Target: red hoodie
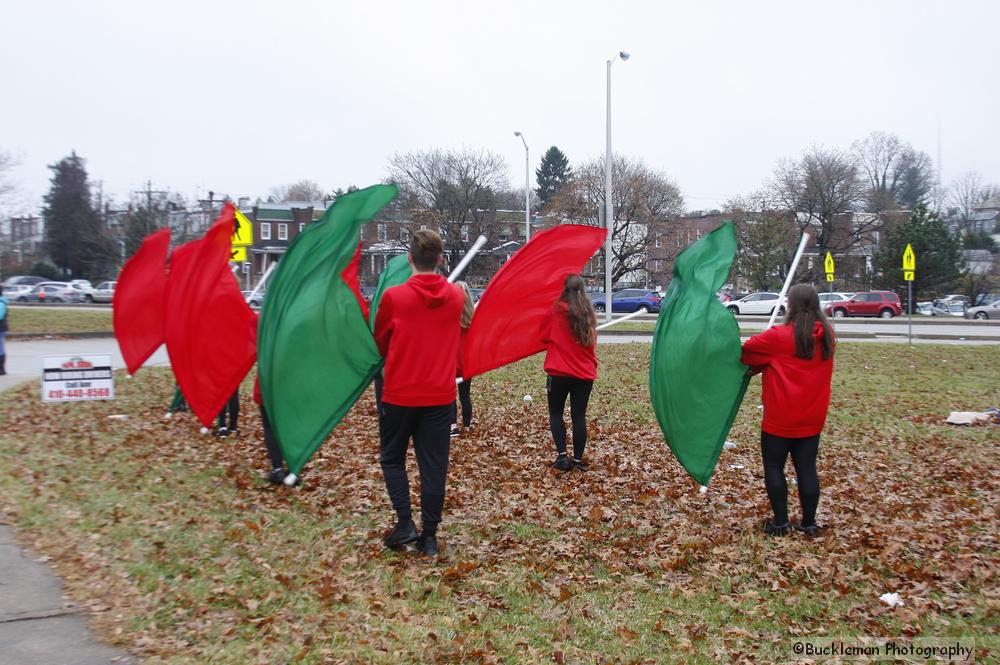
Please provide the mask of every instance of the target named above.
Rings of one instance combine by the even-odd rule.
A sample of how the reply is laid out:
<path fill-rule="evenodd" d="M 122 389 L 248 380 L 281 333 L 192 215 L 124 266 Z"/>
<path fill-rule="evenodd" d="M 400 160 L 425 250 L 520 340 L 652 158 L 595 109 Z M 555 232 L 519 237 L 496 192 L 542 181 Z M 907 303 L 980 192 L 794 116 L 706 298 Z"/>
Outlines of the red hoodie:
<path fill-rule="evenodd" d="M 824 427 L 830 400 L 830 388 L 833 369 L 833 355 L 825 361 L 822 357 L 821 339 L 824 333 L 822 324 L 816 322 L 814 329 L 814 354 L 812 359 L 806 360 L 795 356 L 794 328 L 791 324 L 779 325 L 751 338 L 743 345 L 742 362 L 757 371 L 763 371 L 763 384 L 762 395 L 764 407 L 762 430 L 772 435 L 789 438 L 800 438 L 818 435 Z"/>
<path fill-rule="evenodd" d="M 461 317 L 465 298 L 460 287 L 448 283 L 443 276 L 436 274 L 416 274 L 403 284 L 386 290 L 376 312 L 375 339 L 380 353 L 385 359 L 383 393 L 383 401 L 400 406 L 437 406 L 452 403 L 455 398 L 455 384 Z"/>
<path fill-rule="evenodd" d="M 568 305 L 560 300 L 542 325 L 541 340 L 547 347 L 544 369 L 548 375 L 565 376 L 587 380 L 597 380 L 597 361 L 594 344 L 586 348 L 577 340 L 570 325 Z"/>

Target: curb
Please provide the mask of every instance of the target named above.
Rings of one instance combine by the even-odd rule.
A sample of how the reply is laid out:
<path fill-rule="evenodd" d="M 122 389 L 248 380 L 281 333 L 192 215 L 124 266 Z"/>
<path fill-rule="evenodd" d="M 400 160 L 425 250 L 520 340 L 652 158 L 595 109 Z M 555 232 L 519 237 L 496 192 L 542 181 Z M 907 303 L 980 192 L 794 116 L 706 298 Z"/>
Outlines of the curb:
<path fill-rule="evenodd" d="M 87 331 L 83 332 L 60 332 L 38 333 L 9 333 L 5 336 L 7 341 L 29 340 L 79 339 L 108 338 L 113 338 L 115 333 L 108 331 Z"/>

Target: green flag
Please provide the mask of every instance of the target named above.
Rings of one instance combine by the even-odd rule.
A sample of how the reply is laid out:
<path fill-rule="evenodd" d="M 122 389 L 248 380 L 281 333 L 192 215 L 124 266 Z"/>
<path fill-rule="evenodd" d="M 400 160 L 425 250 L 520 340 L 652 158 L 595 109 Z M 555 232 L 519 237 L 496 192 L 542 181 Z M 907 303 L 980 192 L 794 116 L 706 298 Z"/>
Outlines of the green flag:
<path fill-rule="evenodd" d="M 652 404 L 662 431 L 673 454 L 693 478 L 703 485 L 709 483 L 724 443 L 737 413 L 748 383 L 747 369 L 741 362 L 741 345 L 739 329 L 735 319 L 718 300 L 715 294 L 728 278 L 736 251 L 736 240 L 732 222 L 726 223 L 683 251 L 676 260 L 672 281 L 662 304 L 654 334 L 650 363 L 649 387 Z"/>
<path fill-rule="evenodd" d="M 378 185 L 340 197 L 318 222 L 308 225 L 292 243 L 272 277 L 259 325 L 258 357 L 262 398 L 272 427 L 290 471 L 297 474 L 364 391 L 382 363 L 376 345 L 355 294 L 341 276 L 358 247 L 360 227 L 398 194 L 395 185 Z"/>
<path fill-rule="evenodd" d="M 408 253 L 394 257 L 390 260 L 380 275 L 377 285 L 369 306 L 370 311 L 369 322 L 370 329 L 374 332 L 378 305 L 385 291 L 389 288 L 406 282 L 412 274 L 412 268 L 408 262 Z"/>

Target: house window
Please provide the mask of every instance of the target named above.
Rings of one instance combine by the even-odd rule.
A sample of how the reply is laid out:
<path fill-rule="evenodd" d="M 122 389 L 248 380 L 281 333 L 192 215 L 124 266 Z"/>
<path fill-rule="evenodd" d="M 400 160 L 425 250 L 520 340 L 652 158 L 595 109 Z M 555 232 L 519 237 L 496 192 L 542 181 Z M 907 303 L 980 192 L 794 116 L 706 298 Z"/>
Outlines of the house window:
<path fill-rule="evenodd" d="M 504 228 L 501 232 L 499 236 L 499 242 L 506 242 L 510 240 L 509 229 Z"/>
<path fill-rule="evenodd" d="M 696 234 L 697 239 L 701 239 L 702 235 L 702 231 L 699 227 L 699 229 L 697 229 Z"/>
<path fill-rule="evenodd" d="M 371 272 L 372 274 L 376 274 L 376 269 L 375 254 L 371 255 Z"/>
<path fill-rule="evenodd" d="M 682 244 L 682 240 L 680 235 L 679 232 L 676 236 L 676 246 L 681 248 Z"/>
<path fill-rule="evenodd" d="M 260 240 L 271 240 L 271 224 L 264 222 L 260 224 Z"/>
<path fill-rule="evenodd" d="M 662 269 L 662 262 L 660 259 L 656 259 L 658 260 L 655 260 L 655 271 L 659 273 Z"/>
<path fill-rule="evenodd" d="M 305 224 L 303 223 L 299 223 L 298 228 L 298 232 L 301 233 L 304 229 Z"/>
<path fill-rule="evenodd" d="M 385 224 L 381 223 L 377 225 L 377 241 L 387 241 L 387 230 Z"/>
<path fill-rule="evenodd" d="M 288 225 L 284 223 L 278 223 L 278 240 L 288 240 Z"/>
<path fill-rule="evenodd" d="M 661 238 L 658 234 L 655 238 L 655 242 L 654 245 L 657 249 L 661 247 Z"/>
<path fill-rule="evenodd" d="M 463 224 L 460 228 L 460 237 L 463 242 L 467 242 L 469 239 L 469 230 L 467 225 Z"/>
<path fill-rule="evenodd" d="M 425 224 L 421 224 L 420 226 L 420 230 L 427 230 L 427 225 Z"/>
<path fill-rule="evenodd" d="M 405 227 L 401 226 L 399 230 L 399 238 L 401 242 L 406 243 L 410 242 L 410 234 L 409 230 Z"/>

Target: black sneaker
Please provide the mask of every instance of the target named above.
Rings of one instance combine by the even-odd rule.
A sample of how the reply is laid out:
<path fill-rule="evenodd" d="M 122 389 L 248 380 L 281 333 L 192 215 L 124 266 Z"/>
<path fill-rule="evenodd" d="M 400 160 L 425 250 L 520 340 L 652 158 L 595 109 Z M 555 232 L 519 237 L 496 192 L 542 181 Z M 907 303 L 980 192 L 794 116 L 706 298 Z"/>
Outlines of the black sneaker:
<path fill-rule="evenodd" d="M 385 546 L 389 548 L 394 548 L 418 540 L 418 534 L 415 526 L 412 520 L 407 520 L 407 522 L 398 522 L 391 533 L 385 537 L 384 542 Z"/>
<path fill-rule="evenodd" d="M 228 428 L 224 427 L 221 427 L 216 430 L 215 435 L 217 437 L 223 438 L 227 437 L 229 432 Z"/>
<path fill-rule="evenodd" d="M 556 459 L 550 466 L 558 470 L 563 471 L 570 471 L 572 467 L 569 458 L 564 454 L 560 454 Z"/>
<path fill-rule="evenodd" d="M 426 556 L 430 558 L 436 558 L 439 553 L 436 535 L 425 534 L 420 537 L 418 546 L 421 552 Z"/>
<path fill-rule="evenodd" d="M 574 458 L 572 461 L 573 468 L 578 470 L 585 471 L 589 469 L 589 463 L 582 460 L 578 460 Z"/>
<path fill-rule="evenodd" d="M 273 484 L 278 485 L 282 485 L 287 475 L 287 471 L 283 468 L 275 468 L 269 473 L 267 477 L 267 481 Z"/>
<path fill-rule="evenodd" d="M 820 535 L 820 531 L 825 527 L 815 524 L 805 526 L 799 524 L 795 525 L 795 530 L 800 531 L 810 538 L 816 538 Z"/>
<path fill-rule="evenodd" d="M 452 438 L 456 438 L 460 436 L 460 432 L 457 426 L 458 425 L 452 425 L 450 431 L 450 437 Z"/>
<path fill-rule="evenodd" d="M 776 525 L 773 520 L 767 520 L 764 524 L 763 529 L 766 534 L 770 536 L 784 536 L 792 532 L 792 527 L 790 522 L 786 522 L 781 525 Z"/>

